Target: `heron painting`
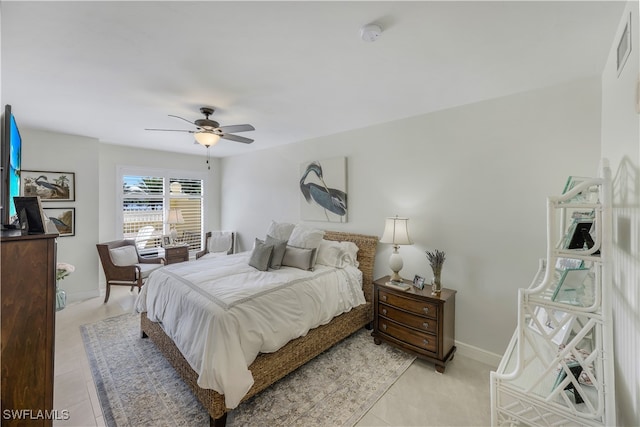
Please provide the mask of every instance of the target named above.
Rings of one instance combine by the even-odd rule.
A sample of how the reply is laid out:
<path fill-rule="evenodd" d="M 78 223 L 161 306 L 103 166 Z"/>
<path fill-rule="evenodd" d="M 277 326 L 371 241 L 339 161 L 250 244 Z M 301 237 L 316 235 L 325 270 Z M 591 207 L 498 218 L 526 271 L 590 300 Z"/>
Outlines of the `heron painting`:
<path fill-rule="evenodd" d="M 60 237 L 73 236 L 75 235 L 75 208 L 43 208 L 43 212 L 47 217 L 55 226 L 59 233 Z"/>
<path fill-rule="evenodd" d="M 336 222 L 347 222 L 346 166 L 346 157 L 341 157 L 321 161 L 315 160 L 301 164 L 299 184 L 301 193 L 301 219 L 306 220 Z"/>
<path fill-rule="evenodd" d="M 75 173 L 69 172 L 51 172 L 22 170 L 20 174 L 21 178 L 21 193 L 25 196 L 38 196 L 44 201 L 75 201 Z"/>

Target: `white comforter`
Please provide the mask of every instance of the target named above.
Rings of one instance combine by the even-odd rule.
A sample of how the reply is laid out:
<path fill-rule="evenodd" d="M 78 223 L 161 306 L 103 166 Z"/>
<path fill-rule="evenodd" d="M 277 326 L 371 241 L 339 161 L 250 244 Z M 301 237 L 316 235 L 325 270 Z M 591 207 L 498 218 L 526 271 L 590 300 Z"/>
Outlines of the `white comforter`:
<path fill-rule="evenodd" d="M 274 352 L 291 340 L 304 335 L 311 329 L 327 323 L 334 317 L 364 303 L 361 271 L 351 266 L 339 269 L 317 264 L 314 272 L 288 267 L 262 272 L 248 265 L 249 252 L 227 256 L 203 259 L 170 265 L 153 272 L 147 280 L 136 302 L 136 311 L 146 311 L 150 321 L 161 322 L 164 330 L 173 340 L 193 369 L 199 374 L 198 385 L 224 394 L 226 407 L 234 409 L 253 384 L 253 379 L 248 367 L 260 352 Z"/>

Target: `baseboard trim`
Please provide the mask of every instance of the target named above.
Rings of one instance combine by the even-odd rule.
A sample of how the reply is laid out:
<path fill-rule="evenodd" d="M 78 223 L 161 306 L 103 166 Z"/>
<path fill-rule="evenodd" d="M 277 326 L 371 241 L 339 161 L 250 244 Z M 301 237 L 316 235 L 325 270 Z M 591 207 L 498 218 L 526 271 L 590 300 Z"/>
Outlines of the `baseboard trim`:
<path fill-rule="evenodd" d="M 497 368 L 503 356 L 488 351 L 462 342 L 456 341 L 455 346 L 456 344 L 457 349 L 456 353 L 470 358 Z"/>

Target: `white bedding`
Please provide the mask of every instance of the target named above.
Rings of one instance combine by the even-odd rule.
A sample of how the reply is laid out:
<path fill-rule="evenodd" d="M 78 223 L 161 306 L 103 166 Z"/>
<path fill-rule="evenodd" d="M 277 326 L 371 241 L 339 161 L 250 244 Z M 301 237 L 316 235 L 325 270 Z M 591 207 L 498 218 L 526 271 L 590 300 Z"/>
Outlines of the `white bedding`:
<path fill-rule="evenodd" d="M 173 340 L 193 369 L 199 374 L 198 385 L 224 394 L 226 407 L 234 409 L 253 384 L 253 379 L 248 367 L 260 352 L 274 352 L 291 340 L 304 335 L 311 329 L 329 322 L 332 318 L 366 302 L 362 290 L 362 273 L 355 267 L 335 268 L 317 264 L 314 272 L 288 267 L 262 272 L 248 265 L 250 251 L 229 256 L 209 258 L 169 265 L 153 272 L 147 280 L 136 302 L 136 311 L 146 311 L 149 320 L 161 323 L 164 330 Z"/>

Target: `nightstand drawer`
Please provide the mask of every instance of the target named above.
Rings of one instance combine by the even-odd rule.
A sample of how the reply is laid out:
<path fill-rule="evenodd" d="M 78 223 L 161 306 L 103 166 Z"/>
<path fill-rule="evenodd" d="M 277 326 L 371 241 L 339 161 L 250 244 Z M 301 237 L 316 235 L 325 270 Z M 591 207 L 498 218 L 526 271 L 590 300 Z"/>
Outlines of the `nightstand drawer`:
<path fill-rule="evenodd" d="M 408 344 L 412 345 L 421 349 L 435 353 L 437 352 L 437 348 L 438 340 L 436 336 L 427 333 L 423 333 L 404 327 L 404 326 L 382 318 L 378 320 L 378 329 L 381 333 L 386 334 Z"/>
<path fill-rule="evenodd" d="M 414 314 L 400 310 L 396 308 L 379 303 L 378 310 L 379 315 L 404 325 L 418 329 L 418 330 L 433 333 L 437 333 L 438 327 L 438 323 L 437 319 L 426 318 L 421 316 L 417 316 Z"/>
<path fill-rule="evenodd" d="M 426 301 L 413 299 L 398 295 L 388 292 L 383 289 L 379 289 L 379 302 L 386 303 L 395 307 L 420 315 L 437 319 L 438 313 L 437 305 Z"/>

